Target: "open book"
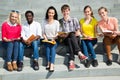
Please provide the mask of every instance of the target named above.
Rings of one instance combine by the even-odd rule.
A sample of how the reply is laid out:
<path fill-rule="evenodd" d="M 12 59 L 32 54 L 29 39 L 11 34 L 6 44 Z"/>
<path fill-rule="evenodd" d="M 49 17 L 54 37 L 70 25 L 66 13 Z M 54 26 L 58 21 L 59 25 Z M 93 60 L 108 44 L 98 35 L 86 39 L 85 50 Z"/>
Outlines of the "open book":
<path fill-rule="evenodd" d="M 58 35 L 67 34 L 69 33 L 66 32 L 58 32 Z"/>
<path fill-rule="evenodd" d="M 34 37 L 36 36 L 32 34 L 27 40 L 28 41 L 32 41 L 30 42 L 34 41 L 36 37 Z"/>
<path fill-rule="evenodd" d="M 56 44 L 56 41 L 52 41 L 46 40 L 42 40 L 42 42 L 53 44 L 53 45 Z"/>
<path fill-rule="evenodd" d="M 112 34 L 114 32 L 109 30 L 104 30 L 103 33 Z"/>
<path fill-rule="evenodd" d="M 83 37 L 80 39 L 85 40 L 94 40 L 98 38 L 85 38 Z"/>

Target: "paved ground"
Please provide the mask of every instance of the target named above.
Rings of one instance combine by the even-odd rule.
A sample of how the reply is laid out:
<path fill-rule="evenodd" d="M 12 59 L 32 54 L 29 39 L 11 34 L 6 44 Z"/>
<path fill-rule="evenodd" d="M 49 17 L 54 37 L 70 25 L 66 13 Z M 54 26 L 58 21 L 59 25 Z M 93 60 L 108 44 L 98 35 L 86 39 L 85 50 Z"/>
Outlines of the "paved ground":
<path fill-rule="evenodd" d="M 45 80 L 120 80 L 120 76 L 103 76 L 101 77 L 86 77 L 74 78 L 68 78 L 56 79 L 42 79 Z M 40 78 L 40 80 L 41 80 L 41 79 Z"/>

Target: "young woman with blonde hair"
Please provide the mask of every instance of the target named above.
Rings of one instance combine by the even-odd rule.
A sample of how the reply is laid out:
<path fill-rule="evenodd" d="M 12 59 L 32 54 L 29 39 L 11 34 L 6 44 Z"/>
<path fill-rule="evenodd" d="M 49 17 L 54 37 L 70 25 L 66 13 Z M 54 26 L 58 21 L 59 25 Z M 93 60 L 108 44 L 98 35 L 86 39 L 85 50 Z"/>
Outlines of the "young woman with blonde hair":
<path fill-rule="evenodd" d="M 3 44 L 4 42 L 7 46 L 6 45 L 7 52 L 6 56 L 7 70 L 10 71 L 17 70 L 17 59 L 18 53 L 19 43 L 21 32 L 21 25 L 20 21 L 21 23 L 20 17 L 20 13 L 18 11 L 12 10 L 10 13 L 7 21 L 3 22 L 2 27 L 1 31 L 2 29 L 2 38 Z"/>

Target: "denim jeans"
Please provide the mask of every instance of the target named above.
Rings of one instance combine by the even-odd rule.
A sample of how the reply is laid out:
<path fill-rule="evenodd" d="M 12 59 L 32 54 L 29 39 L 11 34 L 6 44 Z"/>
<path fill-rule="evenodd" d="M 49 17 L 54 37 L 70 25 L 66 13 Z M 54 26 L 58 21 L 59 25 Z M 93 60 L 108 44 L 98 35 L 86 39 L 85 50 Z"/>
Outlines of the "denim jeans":
<path fill-rule="evenodd" d="M 93 40 L 81 40 L 81 46 L 83 54 L 89 58 L 87 59 L 96 59 L 96 54 L 93 47 L 97 42 L 97 39 Z M 90 53 L 90 54 L 89 55 L 89 53 Z"/>
<path fill-rule="evenodd" d="M 53 63 L 54 65 L 56 52 L 57 43 L 54 45 L 47 43 L 43 44 L 45 45 L 46 55 L 47 62 Z"/>
<path fill-rule="evenodd" d="M 39 56 L 38 45 L 40 41 L 38 40 L 36 40 L 32 42 L 31 45 L 33 49 L 33 59 L 34 59 L 38 60 Z M 24 53 L 24 48 L 27 47 L 29 47 L 24 43 L 20 42 L 20 45 L 18 57 L 18 61 L 23 61 Z"/>
<path fill-rule="evenodd" d="M 13 41 L 11 42 L 5 42 L 6 48 L 7 49 L 6 60 L 7 62 L 16 61 L 17 61 L 18 53 L 19 45 L 19 41 Z"/>

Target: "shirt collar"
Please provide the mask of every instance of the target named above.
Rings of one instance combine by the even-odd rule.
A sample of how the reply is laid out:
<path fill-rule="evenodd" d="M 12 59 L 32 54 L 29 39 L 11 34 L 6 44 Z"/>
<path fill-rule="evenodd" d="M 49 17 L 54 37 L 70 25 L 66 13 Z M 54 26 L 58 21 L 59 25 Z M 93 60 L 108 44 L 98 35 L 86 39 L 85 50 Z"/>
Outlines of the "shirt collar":
<path fill-rule="evenodd" d="M 107 24 L 110 22 L 110 17 L 108 17 Z M 103 20 L 102 18 L 102 22 L 105 23 L 107 23 Z"/>
<path fill-rule="evenodd" d="M 71 22 L 73 20 L 71 19 L 73 18 L 69 17 L 68 21 L 65 21 L 63 17 L 63 22 L 66 23 L 67 22 Z"/>
<path fill-rule="evenodd" d="M 8 25 L 12 26 L 16 26 L 18 24 L 14 23 L 16 24 L 11 24 L 11 22 L 7 22 L 8 24 Z"/>
<path fill-rule="evenodd" d="M 29 26 L 33 24 L 34 22 L 34 21 L 30 24 L 28 24 L 27 20 L 25 24 L 25 25 Z"/>

